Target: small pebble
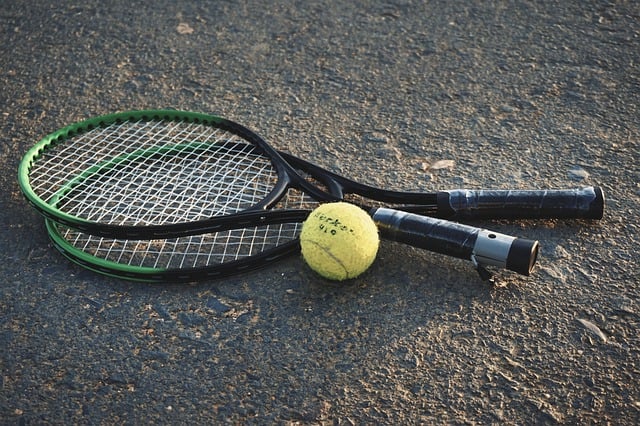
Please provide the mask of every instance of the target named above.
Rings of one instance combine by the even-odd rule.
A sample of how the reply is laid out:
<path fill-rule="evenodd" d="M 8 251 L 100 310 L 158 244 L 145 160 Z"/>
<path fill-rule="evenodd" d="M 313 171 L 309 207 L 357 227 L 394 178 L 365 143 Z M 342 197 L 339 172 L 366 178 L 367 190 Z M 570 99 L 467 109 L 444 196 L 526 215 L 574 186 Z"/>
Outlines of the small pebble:
<path fill-rule="evenodd" d="M 605 334 L 602 332 L 600 328 L 591 322 L 585 319 L 579 319 L 581 318 L 577 319 L 584 327 L 596 336 L 600 338 L 604 344 L 605 343 L 607 342 L 607 338 Z"/>
<path fill-rule="evenodd" d="M 206 303 L 206 307 L 216 312 L 221 314 L 227 312 L 231 309 L 231 307 L 223 303 L 218 299 L 214 297 L 212 297 L 208 299 Z"/>
<path fill-rule="evenodd" d="M 568 175 L 571 179 L 579 181 L 584 180 L 585 180 L 589 177 L 589 173 L 585 170 L 582 168 L 578 166 L 576 166 L 568 171 Z"/>
<path fill-rule="evenodd" d="M 428 166 L 428 169 L 434 170 L 438 170 L 448 168 L 453 168 L 454 164 L 455 164 L 454 160 L 439 160 Z"/>

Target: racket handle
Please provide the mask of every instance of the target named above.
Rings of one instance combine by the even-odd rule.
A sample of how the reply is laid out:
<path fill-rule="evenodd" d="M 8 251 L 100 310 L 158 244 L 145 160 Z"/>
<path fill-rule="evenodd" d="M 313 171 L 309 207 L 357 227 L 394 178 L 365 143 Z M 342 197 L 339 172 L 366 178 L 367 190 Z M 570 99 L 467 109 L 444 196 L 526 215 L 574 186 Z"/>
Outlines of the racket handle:
<path fill-rule="evenodd" d="M 439 192 L 437 196 L 438 210 L 438 217 L 454 219 L 474 219 L 485 218 L 489 219 L 544 218 L 568 218 L 599 219 L 603 217 L 604 203 L 604 195 L 602 189 L 598 187 L 587 187 L 578 189 L 558 190 L 472 190 L 460 189 Z"/>
<path fill-rule="evenodd" d="M 445 220 L 386 208 L 379 208 L 369 211 L 378 227 L 381 237 L 388 240 L 396 241 L 450 256 L 473 261 L 477 267 L 494 266 L 508 269 L 524 275 L 530 275 L 537 258 L 539 245 L 537 241 L 518 238 L 482 229 Z"/>

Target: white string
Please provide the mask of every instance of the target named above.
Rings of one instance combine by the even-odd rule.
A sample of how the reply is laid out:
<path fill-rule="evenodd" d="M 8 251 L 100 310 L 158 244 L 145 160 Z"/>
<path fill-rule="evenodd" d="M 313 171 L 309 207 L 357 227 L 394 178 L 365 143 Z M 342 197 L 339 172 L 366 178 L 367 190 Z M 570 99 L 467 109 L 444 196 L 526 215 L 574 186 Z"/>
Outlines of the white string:
<path fill-rule="evenodd" d="M 212 266 L 250 257 L 293 240 L 298 237 L 301 227 L 301 222 L 246 228 L 241 228 L 222 232 L 160 240 L 119 240 L 93 236 L 59 226 L 60 233 L 69 246 L 89 254 L 96 258 L 110 261 L 123 265 L 161 269 L 183 269 Z M 296 189 L 290 189 L 285 196 L 275 208 L 284 209 L 298 208 L 313 209 L 319 204 Z"/>
<path fill-rule="evenodd" d="M 142 121 L 111 125 L 78 135 L 43 154 L 32 167 L 30 177 L 34 190 L 43 200 L 49 200 L 71 180 L 99 164 L 103 169 L 64 195 L 60 204 L 71 214 L 104 223 L 141 225 L 148 224 L 164 224 L 197 220 L 244 210 L 261 200 L 273 189 L 278 177 L 270 161 L 250 144 L 234 134 L 207 125 L 179 122 Z M 212 266 L 246 258 L 293 240 L 299 235 L 301 223 L 290 223 L 232 230 L 223 232 L 162 240 L 119 240 L 92 236 L 62 227 L 58 228 L 68 247 L 117 264 L 160 269 L 180 269 Z M 298 190 L 290 189 L 275 209 L 303 208 L 312 209 L 319 204 Z M 174 147 L 161 155 L 160 148 Z M 118 164 L 108 163 L 114 159 L 123 159 Z"/>
<path fill-rule="evenodd" d="M 61 198 L 58 208 L 75 216 L 102 223 L 135 225 L 176 223 L 198 220 L 222 214 L 231 214 L 248 208 L 264 198 L 273 188 L 277 180 L 277 174 L 269 159 L 242 138 L 218 128 L 195 123 L 160 121 L 140 121 L 114 124 L 78 135 L 51 149 L 39 158 L 32 167 L 30 177 L 33 189 L 44 201 L 49 201 L 68 182 L 95 166 L 103 167 L 93 176 L 89 176 Z M 114 165 L 108 161 L 116 158 L 127 159 Z M 128 158 L 122 156 L 139 152 L 148 153 Z M 160 150 L 168 147 L 175 148 L 161 155 Z"/>

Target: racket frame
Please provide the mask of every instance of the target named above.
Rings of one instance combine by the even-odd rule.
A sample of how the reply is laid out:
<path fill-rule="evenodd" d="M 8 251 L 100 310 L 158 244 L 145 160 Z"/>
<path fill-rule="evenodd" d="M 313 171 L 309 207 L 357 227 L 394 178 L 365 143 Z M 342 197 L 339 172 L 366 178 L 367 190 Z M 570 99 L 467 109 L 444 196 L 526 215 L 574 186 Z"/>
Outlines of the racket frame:
<path fill-rule="evenodd" d="M 136 153 L 125 154 L 109 159 L 82 172 L 64 184 L 51 200 L 45 201 L 37 195 L 30 183 L 30 171 L 39 157 L 45 154 L 48 148 L 63 143 L 74 136 L 101 127 L 129 121 L 165 120 L 210 125 L 231 132 L 258 149 L 271 163 L 277 175 L 275 185 L 265 197 L 247 210 L 267 210 L 274 206 L 291 187 L 299 189 L 319 201 L 338 201 L 348 194 L 354 194 L 376 201 L 388 204 L 405 211 L 449 219 L 506 218 L 574 218 L 597 219 L 602 218 L 604 206 L 604 195 L 601 189 L 591 187 L 574 190 L 538 191 L 506 190 L 457 190 L 433 192 L 405 192 L 385 190 L 356 182 L 286 153 L 277 151 L 258 135 L 242 125 L 220 117 L 200 113 L 171 110 L 148 110 L 123 112 L 93 118 L 70 125 L 44 137 L 26 153 L 19 166 L 18 179 L 22 191 L 29 202 L 47 218 L 71 228 L 95 235 L 108 237 L 137 239 L 170 238 L 216 231 L 225 226 L 228 219 L 235 216 L 237 212 L 202 219 L 176 223 L 149 225 L 134 225 L 99 223 L 71 215 L 57 208 L 58 201 L 77 184 L 100 168 L 123 161 Z M 303 169 L 326 187 L 325 191 L 310 183 L 300 176 L 294 167 Z"/>
<path fill-rule="evenodd" d="M 126 225 L 101 223 L 80 218 L 60 210 L 56 206 L 65 193 L 100 168 L 118 163 L 134 155 L 149 155 L 159 151 L 151 150 L 146 154 L 138 152 L 126 154 L 109 159 L 82 172 L 64 184 L 49 201 L 42 200 L 31 185 L 30 172 L 34 164 L 48 149 L 62 143 L 75 136 L 97 128 L 129 121 L 145 121 L 158 120 L 177 121 L 214 126 L 232 133 L 253 145 L 268 158 L 276 172 L 278 178 L 274 186 L 266 196 L 247 210 L 264 211 L 274 206 L 285 194 L 288 188 L 297 187 L 320 201 L 333 201 L 339 198 L 317 188 L 298 176 L 295 170 L 281 157 L 279 153 L 255 133 L 243 126 L 224 118 L 200 113 L 171 110 L 146 110 L 116 113 L 93 118 L 70 125 L 48 135 L 35 144 L 25 155 L 19 166 L 18 179 L 21 190 L 30 204 L 46 218 L 70 228 L 94 235 L 114 238 L 145 239 L 171 238 L 217 231 L 226 227 L 230 221 L 241 227 L 245 224 L 239 221 L 242 211 L 189 222 L 155 225 Z M 168 151 L 174 147 L 167 147 Z"/>
<path fill-rule="evenodd" d="M 45 225 L 52 244 L 65 258 L 86 269 L 111 277 L 143 282 L 191 282 L 207 279 L 220 278 L 261 268 L 300 251 L 300 243 L 297 237 L 293 239 L 252 255 L 227 262 L 202 266 L 191 266 L 187 268 L 169 268 L 133 265 L 99 257 L 77 247 L 65 238 L 60 229 L 62 225 L 45 217 Z M 289 210 L 272 210 L 261 212 L 255 211 L 241 213 L 240 225 L 231 221 L 226 222 L 220 225 L 216 232 L 281 224 L 302 223 L 311 211 L 300 209 Z M 127 245 L 128 241 L 123 240 L 118 243 Z M 100 238 L 92 236 L 89 238 Z"/>

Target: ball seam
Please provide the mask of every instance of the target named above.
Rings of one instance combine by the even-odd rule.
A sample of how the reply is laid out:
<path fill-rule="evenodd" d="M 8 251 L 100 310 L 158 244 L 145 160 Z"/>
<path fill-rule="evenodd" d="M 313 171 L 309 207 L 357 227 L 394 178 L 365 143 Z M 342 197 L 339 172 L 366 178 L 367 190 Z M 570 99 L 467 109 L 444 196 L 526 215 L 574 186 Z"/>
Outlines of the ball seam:
<path fill-rule="evenodd" d="M 343 262 L 337 257 L 325 246 L 316 242 L 311 240 L 305 239 L 305 243 L 310 243 L 318 247 L 340 266 L 344 271 L 345 273 L 345 278 L 343 279 L 349 279 L 350 275 L 348 270 Z"/>

